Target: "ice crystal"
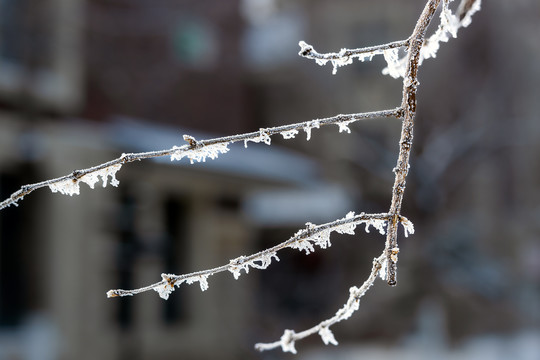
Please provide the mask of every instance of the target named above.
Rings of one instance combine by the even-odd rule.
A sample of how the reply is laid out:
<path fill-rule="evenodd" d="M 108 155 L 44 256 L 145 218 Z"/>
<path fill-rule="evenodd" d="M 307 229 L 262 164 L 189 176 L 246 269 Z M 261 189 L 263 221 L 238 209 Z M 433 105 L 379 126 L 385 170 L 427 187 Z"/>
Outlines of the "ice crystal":
<path fill-rule="evenodd" d="M 290 352 L 294 354 L 298 353 L 297 352 L 295 348 L 295 342 L 294 338 L 295 332 L 292 330 L 286 329 L 280 339 L 282 350 L 284 352 Z"/>
<path fill-rule="evenodd" d="M 175 286 L 179 286 L 183 281 L 180 281 L 174 280 L 175 275 L 170 274 L 166 274 L 162 273 L 161 276 L 163 280 L 164 284 L 160 284 L 159 286 L 153 288 L 159 295 L 162 299 L 167 300 L 172 292 L 175 290 Z"/>
<path fill-rule="evenodd" d="M 369 232 L 369 227 L 372 226 L 376 228 L 382 236 L 386 234 L 386 230 L 385 228 L 386 224 L 386 220 L 382 219 L 370 219 L 366 221 L 365 230 L 368 234 Z"/>
<path fill-rule="evenodd" d="M 355 311 L 359 309 L 360 300 L 358 294 L 360 289 L 354 286 L 349 289 L 350 294 L 347 303 L 335 314 L 343 320 L 345 320 L 351 317 Z"/>
<path fill-rule="evenodd" d="M 240 277 L 242 268 L 246 274 L 249 273 L 249 268 L 251 267 L 259 269 L 266 269 L 271 263 L 273 258 L 279 261 L 279 257 L 277 256 L 276 252 L 270 252 L 262 254 L 258 257 L 251 260 L 247 260 L 245 256 L 241 256 L 237 258 L 230 260 L 228 269 L 233 275 L 236 280 Z"/>
<path fill-rule="evenodd" d="M 269 252 L 271 253 L 264 254 L 260 257 L 252 260 L 248 263 L 251 267 L 259 269 L 265 269 L 271 264 L 272 260 L 272 258 L 275 258 L 278 262 L 280 258 L 278 258 L 276 253 L 274 252 Z"/>
<path fill-rule="evenodd" d="M 339 132 L 346 132 L 350 134 L 351 132 L 350 128 L 348 126 L 352 121 L 348 121 L 344 122 L 340 122 L 335 125 L 338 125 L 339 127 Z"/>
<path fill-rule="evenodd" d="M 355 234 L 356 224 L 352 222 L 351 223 L 347 223 L 336 227 L 335 231 L 341 234 L 348 234 L 353 235 Z M 342 220 L 350 219 L 354 218 L 355 214 L 353 211 L 350 211 Z"/>
<path fill-rule="evenodd" d="M 192 284 L 198 281 L 200 285 L 201 291 L 206 291 L 209 287 L 207 279 L 208 279 L 208 275 L 196 275 L 198 276 L 191 277 L 185 280 L 187 284 Z"/>
<path fill-rule="evenodd" d="M 405 218 L 402 218 L 401 221 L 402 226 L 403 224 L 404 229 L 404 233 L 405 237 L 408 237 L 409 234 L 414 234 L 414 230 L 415 231 L 413 223 L 409 220 Z"/>
<path fill-rule="evenodd" d="M 406 67 L 406 63 L 405 59 L 400 59 L 398 53 L 399 49 L 395 48 L 393 49 L 388 49 L 383 51 L 384 58 L 387 63 L 387 67 L 383 69 L 382 73 L 385 75 L 389 75 L 395 78 L 405 77 Z"/>
<path fill-rule="evenodd" d="M 253 138 L 245 139 L 244 142 L 244 147 L 247 148 L 247 146 L 248 142 L 252 142 L 257 143 L 263 142 L 267 144 L 267 145 L 271 145 L 271 138 L 268 132 L 268 130 L 261 128 L 259 131 L 259 136 Z"/>
<path fill-rule="evenodd" d="M 318 120 L 314 120 L 310 122 L 302 129 L 306 132 L 306 136 L 307 136 L 306 140 L 309 141 L 311 137 L 311 132 L 312 128 L 320 128 L 320 121 Z"/>
<path fill-rule="evenodd" d="M 379 271 L 379 275 L 382 280 L 385 281 L 387 280 L 387 261 L 385 257 L 381 262 L 381 267 Z"/>
<path fill-rule="evenodd" d="M 293 130 L 285 131 L 281 132 L 281 136 L 282 135 L 284 139 L 290 139 L 295 138 L 295 136 L 299 133 L 298 130 L 294 129 Z"/>
<path fill-rule="evenodd" d="M 472 15 L 481 9 L 481 0 L 476 0 L 472 5 L 472 6 L 461 21 L 461 26 L 466 27 L 470 25 L 472 21 Z"/>
<path fill-rule="evenodd" d="M 95 185 L 99 180 L 101 176 L 103 187 L 105 187 L 109 181 L 108 178 L 111 177 L 110 184 L 113 186 L 118 187 L 119 182 L 116 178 L 116 174 L 121 168 L 122 164 L 115 164 L 96 171 L 90 172 L 77 179 L 70 178 L 48 185 L 50 189 L 53 193 L 60 192 L 61 194 L 73 196 L 74 195 L 79 195 L 80 191 L 80 183 L 82 182 L 88 184 L 93 190 Z"/>
<path fill-rule="evenodd" d="M 334 335 L 328 326 L 322 326 L 318 332 L 318 333 L 321 337 L 321 338 L 325 345 L 332 344 L 337 346 L 339 344 L 338 343 L 335 338 Z"/>
<path fill-rule="evenodd" d="M 217 158 L 221 154 L 227 153 L 229 150 L 228 145 L 230 143 L 226 142 L 224 143 L 220 143 L 208 145 L 201 145 L 198 147 L 190 149 L 185 146 L 179 147 L 175 146 L 171 155 L 171 161 L 176 160 L 180 160 L 185 157 L 189 158 L 192 165 L 195 161 L 200 162 L 205 162 L 207 157 L 213 160 Z"/>
<path fill-rule="evenodd" d="M 310 237 L 306 239 L 300 239 L 289 246 L 294 249 L 298 249 L 300 252 L 305 251 L 306 255 L 308 255 L 313 252 L 315 251 L 314 247 L 310 241 Z M 303 232 L 303 231 L 304 230 L 300 231 Z"/>
<path fill-rule="evenodd" d="M 59 192 L 62 194 L 67 195 L 73 196 L 75 193 L 75 195 L 79 195 L 79 181 L 75 179 L 68 179 L 55 183 L 49 185 L 50 190 L 54 193 Z"/>
<path fill-rule="evenodd" d="M 337 59 L 332 59 L 331 62 L 333 66 L 333 70 L 332 73 L 334 76 L 337 72 L 338 67 L 340 67 L 348 65 L 353 63 L 353 58 L 348 56 L 344 56 Z M 346 51 L 346 49 L 342 49 L 340 53 L 340 55 Z"/>

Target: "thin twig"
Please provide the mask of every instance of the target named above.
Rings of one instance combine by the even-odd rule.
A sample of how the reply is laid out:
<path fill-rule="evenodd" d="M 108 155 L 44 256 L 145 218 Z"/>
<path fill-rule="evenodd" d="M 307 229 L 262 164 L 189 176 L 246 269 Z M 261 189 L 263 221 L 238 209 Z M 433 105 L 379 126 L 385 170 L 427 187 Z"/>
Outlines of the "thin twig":
<path fill-rule="evenodd" d="M 360 299 L 374 283 L 382 268 L 385 260 L 385 252 L 373 260 L 373 266 L 369 276 L 359 288 L 355 287 L 350 287 L 350 295 L 344 306 L 336 312 L 334 316 L 308 329 L 297 333 L 292 330 L 285 330 L 283 335 L 280 340 L 270 343 L 256 343 L 255 348 L 260 351 L 271 350 L 280 347 L 285 351 L 296 353 L 295 342 L 317 333 L 321 336 L 326 345 L 330 343 L 337 345 L 337 342 L 329 328 L 333 325 L 349 318 L 354 312 L 358 310 Z"/>
<path fill-rule="evenodd" d="M 399 118 L 401 113 L 401 108 L 394 109 L 361 113 L 353 114 L 341 114 L 331 117 L 318 119 L 297 123 L 262 129 L 258 131 L 236 135 L 196 141 L 194 143 L 192 137 L 185 137 L 189 144 L 178 147 L 174 147 L 170 149 L 146 152 L 123 154 L 118 158 L 96 166 L 80 170 L 76 170 L 69 174 L 64 176 L 40 182 L 23 186 L 9 197 L 0 203 L 0 210 L 12 205 L 17 205 L 18 201 L 22 200 L 25 196 L 38 189 L 71 180 L 76 182 L 84 176 L 106 169 L 112 166 L 125 164 L 130 162 L 159 157 L 177 155 L 196 149 L 202 149 L 206 146 L 220 144 L 225 144 L 258 139 L 264 134 L 270 136 L 293 130 L 304 130 L 307 132 L 313 128 L 317 128 L 321 126 L 332 125 L 349 124 L 360 120 L 389 117 Z"/>
<path fill-rule="evenodd" d="M 111 290 L 107 292 L 108 297 L 130 296 L 151 290 L 161 291 L 169 286 L 168 290 L 172 291 L 174 285 L 178 286 L 183 282 L 192 279 L 192 282 L 222 272 L 229 271 L 234 274 L 237 279 L 240 274 L 240 270 L 249 271 L 249 267 L 262 268 L 266 268 L 270 263 L 272 257 L 277 258 L 276 254 L 278 251 L 288 247 L 304 250 L 308 253 L 314 249 L 310 242 L 324 248 L 329 245 L 329 236 L 332 231 L 351 233 L 358 224 L 366 223 L 366 226 L 373 225 L 378 226 L 379 229 L 384 229 L 383 224 L 378 222 L 387 222 L 391 217 L 387 213 L 373 214 L 368 214 L 362 213 L 355 216 L 351 214 L 344 218 L 320 225 L 308 224 L 306 228 L 297 232 L 294 236 L 283 242 L 272 247 L 248 256 L 244 256 L 231 260 L 228 264 L 213 268 L 186 274 L 179 275 L 163 274 L 163 280 L 145 287 L 132 290 L 125 290 L 121 289 Z M 412 224 L 408 219 L 401 217 L 400 221 L 409 231 L 413 231 Z"/>
<path fill-rule="evenodd" d="M 408 46 L 409 40 L 405 40 L 397 41 L 385 44 L 360 48 L 354 49 L 343 49 L 339 52 L 319 53 L 310 45 L 304 42 L 300 42 L 301 49 L 299 53 L 301 56 L 309 59 L 326 61 L 331 60 L 343 60 L 353 58 L 359 58 L 370 57 L 379 54 L 383 54 L 384 50 L 406 47 Z"/>

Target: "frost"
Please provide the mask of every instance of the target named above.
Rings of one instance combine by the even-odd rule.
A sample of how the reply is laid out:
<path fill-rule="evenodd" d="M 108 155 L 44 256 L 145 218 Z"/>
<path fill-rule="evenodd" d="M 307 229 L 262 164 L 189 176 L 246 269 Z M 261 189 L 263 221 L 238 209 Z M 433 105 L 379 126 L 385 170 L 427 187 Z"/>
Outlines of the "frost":
<path fill-rule="evenodd" d="M 322 326 L 324 327 L 321 327 L 318 333 L 321 337 L 321 338 L 325 345 L 332 344 L 337 346 L 338 344 L 331 330 L 326 326 Z"/>
<path fill-rule="evenodd" d="M 268 130 L 261 128 L 259 131 L 259 136 L 252 138 L 244 140 L 244 147 L 247 148 L 247 146 L 248 142 L 252 142 L 257 143 L 263 142 L 267 144 L 267 145 L 271 145 L 271 138 L 268 132 Z"/>
<path fill-rule="evenodd" d="M 332 59 L 331 62 L 333 66 L 333 70 L 332 73 L 334 76 L 337 72 L 337 68 L 340 67 L 348 65 L 353 63 L 353 58 L 348 56 L 346 57 L 341 57 L 337 59 Z M 346 51 L 346 49 L 342 49 L 340 53 L 340 54 Z"/>
<path fill-rule="evenodd" d="M 336 232 L 337 232 L 341 234 L 348 234 L 353 235 L 355 234 L 356 224 L 351 222 L 352 223 L 348 223 L 338 226 L 340 227 L 336 227 Z M 342 220 L 350 219 L 354 218 L 355 214 L 353 211 L 350 211 Z"/>
<path fill-rule="evenodd" d="M 403 217 L 401 220 L 401 224 L 403 225 L 404 229 L 404 233 L 405 237 L 408 237 L 409 234 L 414 234 L 414 230 L 415 231 L 413 223 L 407 219 Z"/>
<path fill-rule="evenodd" d="M 103 188 L 107 186 L 109 176 L 111 178 L 110 183 L 113 186 L 118 187 L 119 182 L 116 178 L 116 174 L 121 168 L 122 164 L 115 164 L 96 171 L 90 172 L 77 179 L 71 179 L 71 178 L 48 185 L 50 189 L 53 193 L 60 192 L 61 194 L 73 196 L 74 195 L 79 195 L 80 191 L 80 182 L 87 183 L 93 190 L 95 184 L 99 181 L 99 177 L 101 177 Z"/>
<path fill-rule="evenodd" d="M 265 254 L 258 258 L 253 260 L 248 263 L 251 267 L 259 269 L 265 269 L 271 264 L 272 260 L 272 258 L 275 258 L 278 262 L 279 260 L 275 252 L 271 252 L 266 254 Z"/>
<path fill-rule="evenodd" d="M 328 60 L 326 59 L 315 59 L 316 63 L 321 66 L 323 66 L 327 64 Z"/>
<path fill-rule="evenodd" d="M 300 56 L 304 56 L 308 55 L 312 50 L 313 52 L 313 47 L 305 42 L 303 41 L 299 41 L 300 50 L 299 53 Z"/>
<path fill-rule="evenodd" d="M 165 284 L 160 285 L 156 287 L 154 287 L 154 289 L 159 295 L 162 299 L 167 300 L 172 292 L 175 290 L 175 285 L 178 286 L 184 281 L 180 281 L 174 280 L 175 275 L 162 273 L 161 276 Z"/>
<path fill-rule="evenodd" d="M 54 183 L 49 185 L 50 190 L 54 193 L 59 192 L 62 194 L 71 196 L 75 194 L 75 195 L 79 195 L 79 181 L 75 179 L 69 179 Z"/>
<path fill-rule="evenodd" d="M 391 249 L 391 253 L 390 257 L 393 262 L 396 263 L 397 263 L 398 259 L 399 248 L 397 247 L 395 247 Z"/>
<path fill-rule="evenodd" d="M 369 227 L 372 226 L 376 228 L 382 236 L 386 234 L 386 230 L 385 228 L 386 224 L 386 220 L 382 219 L 370 219 L 366 221 L 365 231 L 369 234 Z"/>
<path fill-rule="evenodd" d="M 228 145 L 230 143 L 226 142 L 224 143 L 220 143 L 208 145 L 201 145 L 200 147 L 192 149 L 187 149 L 186 146 L 179 147 L 175 146 L 171 155 L 171 161 L 176 160 L 180 160 L 185 157 L 189 158 L 192 165 L 195 161 L 200 162 L 205 162 L 207 157 L 213 160 L 217 158 L 221 154 L 227 153 L 229 150 Z"/>
<path fill-rule="evenodd" d="M 471 24 L 472 20 L 472 15 L 481 9 L 481 0 L 478 0 L 474 2 L 472 6 L 461 21 L 462 26 L 465 27 L 469 26 Z"/>
<path fill-rule="evenodd" d="M 381 263 L 381 268 L 379 271 L 379 275 L 382 280 L 385 281 L 387 280 L 387 262 L 386 258 L 383 259 Z"/>
<path fill-rule="evenodd" d="M 201 291 L 206 291 L 209 287 L 207 279 L 208 279 L 208 275 L 199 275 L 186 279 L 186 283 L 191 285 L 192 284 L 198 281 L 200 285 Z"/>
<path fill-rule="evenodd" d="M 388 49 L 383 51 L 383 56 L 387 63 L 387 67 L 383 69 L 382 73 L 385 75 L 389 75 L 396 79 L 405 76 L 406 70 L 406 59 L 400 59 L 398 53 L 399 49 L 395 48 L 396 49 Z"/>
<path fill-rule="evenodd" d="M 319 129 L 320 127 L 320 121 L 318 120 L 314 120 L 310 122 L 302 129 L 306 132 L 307 139 L 306 137 L 307 142 L 308 141 L 310 140 L 311 136 L 311 132 L 312 128 L 316 128 Z"/>
<path fill-rule="evenodd" d="M 354 312 L 358 310 L 360 302 L 358 292 L 359 294 L 359 288 L 358 288 L 354 286 L 349 289 L 350 294 L 349 299 L 342 309 L 341 307 L 341 309 L 335 314 L 339 317 L 344 320 L 348 319 L 352 316 Z"/>
<path fill-rule="evenodd" d="M 283 352 L 290 352 L 294 354 L 298 353 L 297 352 L 295 348 L 295 342 L 294 338 L 295 332 L 292 330 L 286 329 L 280 339 L 281 346 Z"/>
<path fill-rule="evenodd" d="M 277 255 L 275 251 L 266 253 L 254 259 L 248 261 L 245 256 L 241 256 L 235 259 L 230 260 L 228 269 L 233 275 L 236 280 L 240 277 L 242 268 L 246 274 L 249 273 L 249 267 L 260 269 L 266 269 L 271 263 L 273 258 L 279 261 L 279 257 Z"/>
<path fill-rule="evenodd" d="M 309 255 L 310 253 L 315 251 L 314 247 L 311 243 L 309 238 L 305 239 L 300 239 L 289 246 L 294 249 L 298 249 L 300 252 L 305 251 L 306 255 Z M 304 230 L 299 231 L 303 233 Z"/>
<path fill-rule="evenodd" d="M 290 139 L 295 138 L 295 136 L 299 133 L 298 130 L 294 129 L 293 130 L 285 131 L 281 132 L 281 136 L 282 135 L 284 139 Z"/>
<path fill-rule="evenodd" d="M 350 128 L 348 126 L 349 124 L 353 122 L 354 121 L 345 121 L 347 122 L 342 122 L 335 124 L 339 126 L 339 132 L 346 132 L 350 134 L 351 132 Z"/>

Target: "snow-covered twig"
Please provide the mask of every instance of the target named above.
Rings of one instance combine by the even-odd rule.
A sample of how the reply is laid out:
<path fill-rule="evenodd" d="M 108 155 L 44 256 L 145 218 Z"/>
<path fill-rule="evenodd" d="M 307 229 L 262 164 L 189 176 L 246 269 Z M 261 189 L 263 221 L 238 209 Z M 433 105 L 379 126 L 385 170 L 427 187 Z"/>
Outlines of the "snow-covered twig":
<path fill-rule="evenodd" d="M 338 67 L 353 64 L 353 59 L 357 58 L 361 61 L 371 61 L 374 56 L 379 55 L 383 55 L 387 63 L 387 67 L 382 70 L 383 74 L 391 76 L 395 78 L 405 77 L 405 73 L 408 63 L 408 54 L 401 57 L 399 55 L 399 49 L 409 49 L 412 37 L 410 38 L 385 44 L 355 49 L 342 48 L 339 52 L 321 53 L 317 52 L 312 46 L 300 40 L 299 45 L 301 49 L 299 55 L 309 59 L 315 60 L 317 64 L 324 66 L 330 61 L 333 67 L 332 73 L 336 75 Z M 457 10 L 457 15 L 451 12 L 448 5 L 454 0 L 443 0 L 442 9 L 440 15 L 440 25 L 433 35 L 428 38 L 424 36 L 420 53 L 419 64 L 423 62 L 424 59 L 435 58 L 441 42 L 447 42 L 451 36 L 456 39 L 458 29 L 466 27 L 471 23 L 473 14 L 480 10 L 481 0 L 463 0 Z"/>
<path fill-rule="evenodd" d="M 295 342 L 315 334 L 319 334 L 325 345 L 331 344 L 338 345 L 338 343 L 330 329 L 332 325 L 347 319 L 356 311 L 359 309 L 360 300 L 373 284 L 383 269 L 386 255 L 384 253 L 373 260 L 373 266 L 369 276 L 359 288 L 354 286 L 349 289 L 349 298 L 342 308 L 339 309 L 334 316 L 308 329 L 297 333 L 292 330 L 286 329 L 280 340 L 270 343 L 256 343 L 255 348 L 260 351 L 271 350 L 281 347 L 284 352 L 290 352 L 296 354 Z"/>
<path fill-rule="evenodd" d="M 227 264 L 214 268 L 181 275 L 162 274 L 162 281 L 138 289 L 128 290 L 117 289 L 106 292 L 108 297 L 130 296 L 151 290 L 157 291 L 162 298 L 167 299 L 174 289 L 184 283 L 191 284 L 198 281 L 203 291 L 208 288 L 208 277 L 218 273 L 228 271 L 232 273 L 235 279 L 239 278 L 243 271 L 248 274 L 250 268 L 265 269 L 271 264 L 272 258 L 278 261 L 277 252 L 285 248 L 293 248 L 308 254 L 315 251 L 314 245 L 324 249 L 331 246 L 330 235 L 333 232 L 344 234 L 353 234 L 357 225 L 362 224 L 366 225 L 365 231 L 369 232 L 369 226 L 375 227 L 381 234 L 385 234 L 386 224 L 390 218 L 389 214 L 384 213 L 376 214 L 367 214 L 363 213 L 356 215 L 350 211 L 344 218 L 320 225 L 307 223 L 305 228 L 300 230 L 287 240 L 270 248 L 248 256 L 241 256 L 231 260 Z M 404 227 L 405 234 L 414 233 L 414 227 L 408 219 L 401 217 L 400 221 Z"/>
<path fill-rule="evenodd" d="M 401 108 L 387 110 L 350 114 L 340 114 L 335 116 L 269 128 L 261 129 L 259 131 L 204 140 L 197 140 L 188 135 L 184 135 L 184 139 L 188 144 L 181 146 L 176 146 L 170 149 L 146 152 L 123 154 L 118 158 L 99 165 L 81 170 L 76 170 L 69 174 L 61 177 L 23 186 L 9 197 L 0 203 L 0 210 L 11 205 L 15 205 L 27 195 L 36 190 L 47 186 L 54 192 L 59 192 L 66 195 L 79 194 L 79 182 L 85 182 L 92 188 L 98 176 L 102 176 L 104 187 L 107 183 L 106 178 L 112 176 L 111 184 L 116 187 L 119 183 L 115 175 L 122 165 L 130 162 L 157 157 L 170 156 L 172 160 L 179 160 L 185 157 L 189 158 L 191 163 L 205 161 L 207 157 L 213 159 L 228 151 L 228 144 L 243 141 L 246 147 L 248 142 L 263 142 L 270 144 L 270 137 L 277 134 L 282 134 L 285 139 L 291 139 L 301 130 L 306 132 L 308 141 L 311 136 L 311 129 L 328 125 L 338 125 L 340 131 L 348 129 L 348 125 L 360 120 L 389 117 L 400 118 Z"/>
<path fill-rule="evenodd" d="M 356 58 L 363 62 L 366 61 L 371 61 L 374 56 L 384 54 L 389 50 L 402 48 L 408 46 L 409 40 L 402 40 L 400 41 L 393 42 L 386 44 L 355 49 L 348 49 L 344 48 L 339 52 L 323 53 L 319 53 L 310 45 L 302 41 L 299 42 L 300 50 L 299 55 L 309 59 L 314 59 L 318 65 L 325 66 L 329 60 L 333 66 L 333 74 L 337 74 L 337 68 L 343 66 L 352 64 L 354 58 Z"/>

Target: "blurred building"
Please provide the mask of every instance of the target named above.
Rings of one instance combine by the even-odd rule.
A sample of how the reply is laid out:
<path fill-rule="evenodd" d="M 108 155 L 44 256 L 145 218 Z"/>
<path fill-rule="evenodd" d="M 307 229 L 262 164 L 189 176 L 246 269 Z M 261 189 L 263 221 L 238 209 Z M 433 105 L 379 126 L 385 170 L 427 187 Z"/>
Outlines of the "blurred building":
<path fill-rule="evenodd" d="M 287 239 L 307 221 L 322 223 L 344 216 L 348 211 L 385 212 L 389 206 L 400 127 L 399 121 L 388 119 L 354 125 L 349 136 L 325 128 L 315 131 L 308 143 L 300 133 L 294 141 L 274 137 L 272 148 L 263 144 L 239 145 L 217 160 L 193 165 L 161 159 L 125 165 L 119 173 L 120 188 L 86 189 L 73 198 L 40 190 L 0 214 L 0 359 L 214 359 L 261 358 L 252 349 L 253 342 L 277 340 L 285 327 L 299 330 L 333 314 L 344 303 L 349 287 L 363 282 L 372 261 L 382 250 L 383 239 L 377 234 L 335 237 L 332 248 L 307 256 L 286 251 L 266 272 L 255 271 L 235 282 L 229 274 L 210 277 L 210 289 L 203 293 L 195 286 L 178 288 L 166 302 L 153 293 L 118 299 L 105 299 L 107 289 L 140 287 L 160 280 L 159 274 L 189 272 L 212 267 Z M 297 56 L 299 39 L 312 44 L 323 53 L 407 38 L 423 5 L 418 1 L 137 0 L 0 0 L 0 193 L 3 200 L 22 185 L 60 176 L 116 158 L 122 153 L 156 150 L 181 145 L 184 132 L 201 139 L 346 113 L 393 108 L 401 101 L 400 82 L 380 75 L 383 59 L 340 68 L 337 74 Z M 536 354 L 528 338 L 540 325 L 540 227 L 539 123 L 536 108 L 540 76 L 537 67 L 540 51 L 533 35 L 539 33 L 540 7 L 532 0 L 511 3 L 485 2 L 470 27 L 442 47 L 437 58 L 422 66 L 414 153 L 403 213 L 416 224 L 417 234 L 400 242 L 399 286 L 393 289 L 377 283 L 354 318 L 333 328 L 341 346 L 331 349 L 346 359 L 360 354 L 383 358 L 393 351 L 383 349 L 397 343 L 402 354 L 438 356 L 485 333 L 506 337 L 517 359 Z M 299 350 L 310 348 L 309 358 L 325 358 L 320 339 L 310 339 L 297 345 Z M 477 349 L 494 348 L 486 341 L 458 350 L 460 358 L 479 358 Z M 280 352 L 261 356 L 281 359 Z"/>

